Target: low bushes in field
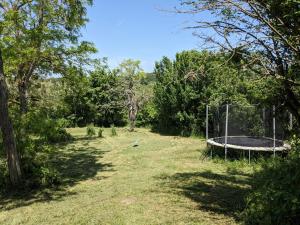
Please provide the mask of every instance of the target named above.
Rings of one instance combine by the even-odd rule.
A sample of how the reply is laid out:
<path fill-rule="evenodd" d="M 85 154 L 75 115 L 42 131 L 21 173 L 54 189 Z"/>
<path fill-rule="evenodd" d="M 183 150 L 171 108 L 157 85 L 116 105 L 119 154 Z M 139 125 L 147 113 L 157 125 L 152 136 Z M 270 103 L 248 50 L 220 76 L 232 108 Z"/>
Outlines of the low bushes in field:
<path fill-rule="evenodd" d="M 111 127 L 111 136 L 117 136 L 117 132 L 115 127 L 113 124 Z"/>
<path fill-rule="evenodd" d="M 86 129 L 86 133 L 88 137 L 92 137 L 95 136 L 96 132 L 93 124 L 89 125 L 88 125 Z"/>
<path fill-rule="evenodd" d="M 104 137 L 103 134 L 104 130 L 101 126 L 101 128 L 99 128 L 98 132 L 98 136 L 99 138 L 103 138 Z"/>

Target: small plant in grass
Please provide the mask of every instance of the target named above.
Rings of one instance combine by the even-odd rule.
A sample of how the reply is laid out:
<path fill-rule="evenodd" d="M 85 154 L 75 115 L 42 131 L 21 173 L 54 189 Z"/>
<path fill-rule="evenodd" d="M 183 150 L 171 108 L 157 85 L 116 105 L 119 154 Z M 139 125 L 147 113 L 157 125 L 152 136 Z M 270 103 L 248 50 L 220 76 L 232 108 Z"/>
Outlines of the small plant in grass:
<path fill-rule="evenodd" d="M 111 127 L 111 136 L 117 136 L 117 132 L 115 127 L 113 124 Z"/>
<path fill-rule="evenodd" d="M 96 133 L 95 129 L 93 125 L 93 124 L 89 125 L 88 125 L 86 130 L 88 138 L 89 137 L 91 137 L 95 135 Z"/>
<path fill-rule="evenodd" d="M 103 138 L 104 137 L 103 134 L 104 129 L 102 127 L 100 128 L 99 128 L 98 132 L 98 136 L 99 138 Z"/>

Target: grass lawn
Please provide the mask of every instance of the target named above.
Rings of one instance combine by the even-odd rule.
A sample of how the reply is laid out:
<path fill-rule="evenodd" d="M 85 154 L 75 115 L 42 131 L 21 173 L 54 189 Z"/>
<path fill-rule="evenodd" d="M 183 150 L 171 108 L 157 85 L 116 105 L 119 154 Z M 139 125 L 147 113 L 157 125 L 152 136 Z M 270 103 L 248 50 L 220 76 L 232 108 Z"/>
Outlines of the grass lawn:
<path fill-rule="evenodd" d="M 53 162 L 62 174 L 62 184 L 57 188 L 38 190 L 20 196 L 14 195 L 1 196 L 0 210 L 0 224 L 12 225 L 16 224 L 49 225 L 64 224 L 68 225 L 75 224 L 138 225 L 171 224 L 239 224 L 239 214 L 244 205 L 243 199 L 250 187 L 249 183 L 252 169 L 242 162 L 218 162 L 207 159 L 203 153 L 206 146 L 205 141 L 195 138 L 187 138 L 161 135 L 153 133 L 146 129 L 137 129 L 135 133 L 130 133 L 124 128 L 117 128 L 118 136 L 110 137 L 110 129 L 105 129 L 104 134 L 105 138 L 85 138 L 86 129 L 69 129 L 69 131 L 77 140 L 64 146 L 58 146 L 53 158 Z M 133 147 L 134 143 L 138 143 L 138 147 Z"/>

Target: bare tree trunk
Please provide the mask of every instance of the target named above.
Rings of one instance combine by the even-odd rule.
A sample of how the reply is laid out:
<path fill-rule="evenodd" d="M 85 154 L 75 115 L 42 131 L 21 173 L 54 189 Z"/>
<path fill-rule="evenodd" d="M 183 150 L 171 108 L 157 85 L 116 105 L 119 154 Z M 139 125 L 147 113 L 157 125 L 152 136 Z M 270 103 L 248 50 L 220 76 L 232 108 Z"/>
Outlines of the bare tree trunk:
<path fill-rule="evenodd" d="M 22 177 L 20 163 L 19 155 L 16 148 L 16 144 L 13 130 L 13 126 L 11 120 L 9 116 L 8 103 L 8 90 L 5 77 L 3 64 L 2 53 L 0 48 L 0 124 L 2 133 L 3 143 L 4 149 L 6 153 L 10 180 L 13 186 L 16 186 L 21 183 Z"/>
<path fill-rule="evenodd" d="M 130 132 L 133 132 L 135 128 L 135 127 L 137 112 L 136 106 L 131 106 L 129 112 L 130 128 Z"/>
<path fill-rule="evenodd" d="M 133 132 L 135 128 L 136 116 L 137 116 L 138 108 L 137 102 L 135 98 L 134 97 L 134 93 L 132 91 L 128 91 L 127 93 L 128 99 L 128 103 L 129 113 L 128 111 L 129 118 L 128 118 L 130 122 L 130 132 Z"/>

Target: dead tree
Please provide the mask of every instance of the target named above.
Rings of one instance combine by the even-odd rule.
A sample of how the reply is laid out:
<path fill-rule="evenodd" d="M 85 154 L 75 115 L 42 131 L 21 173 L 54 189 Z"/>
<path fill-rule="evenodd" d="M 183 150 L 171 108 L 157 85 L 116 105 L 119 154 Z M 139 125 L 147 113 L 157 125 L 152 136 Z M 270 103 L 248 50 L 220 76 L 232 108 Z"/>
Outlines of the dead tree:
<path fill-rule="evenodd" d="M 128 90 L 127 93 L 127 101 L 128 113 L 128 117 L 130 124 L 130 132 L 132 132 L 134 131 L 137 117 L 137 115 L 139 108 L 138 101 L 133 91 L 132 90 Z"/>

